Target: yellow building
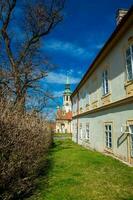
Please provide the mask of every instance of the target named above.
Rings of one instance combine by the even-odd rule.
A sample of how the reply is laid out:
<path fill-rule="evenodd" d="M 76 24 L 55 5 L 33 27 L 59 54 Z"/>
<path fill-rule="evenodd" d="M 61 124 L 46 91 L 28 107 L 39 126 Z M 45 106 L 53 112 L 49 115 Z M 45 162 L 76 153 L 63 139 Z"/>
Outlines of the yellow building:
<path fill-rule="evenodd" d="M 133 7 L 128 11 L 123 10 L 118 10 L 117 17 L 117 26 L 112 34 L 91 65 L 74 91 L 71 96 L 72 102 L 72 111 L 73 115 L 72 124 L 72 135 L 73 141 L 90 148 L 101 152 L 105 152 L 117 157 L 129 163 L 133 164 Z"/>

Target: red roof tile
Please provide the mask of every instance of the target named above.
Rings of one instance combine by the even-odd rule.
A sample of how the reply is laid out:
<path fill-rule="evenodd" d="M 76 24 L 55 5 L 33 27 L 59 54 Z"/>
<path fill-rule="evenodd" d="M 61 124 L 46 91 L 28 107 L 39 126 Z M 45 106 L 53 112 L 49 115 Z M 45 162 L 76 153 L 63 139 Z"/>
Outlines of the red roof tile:
<path fill-rule="evenodd" d="M 61 120 L 72 120 L 72 112 L 71 111 L 67 112 L 67 113 L 60 109 L 57 111 L 56 119 Z"/>

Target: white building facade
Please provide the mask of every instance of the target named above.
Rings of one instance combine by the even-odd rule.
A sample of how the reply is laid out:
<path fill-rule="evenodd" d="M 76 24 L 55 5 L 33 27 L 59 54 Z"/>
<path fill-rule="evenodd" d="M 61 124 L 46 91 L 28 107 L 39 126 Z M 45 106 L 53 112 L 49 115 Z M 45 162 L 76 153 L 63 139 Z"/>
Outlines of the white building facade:
<path fill-rule="evenodd" d="M 72 116 L 72 112 L 71 97 L 70 99 L 71 93 L 70 84 L 68 76 L 67 75 L 67 80 L 65 85 L 65 89 L 63 95 L 63 106 L 61 107 L 57 107 L 56 120 L 56 133 L 71 133 L 71 126 Z"/>
<path fill-rule="evenodd" d="M 73 141 L 90 148 L 102 152 L 106 152 L 115 156 L 129 163 L 133 164 L 133 8 L 131 8 L 127 14 L 123 18 L 117 27 L 88 70 L 71 96 L 72 102 L 72 111 L 73 115 L 72 126 L 72 135 Z"/>

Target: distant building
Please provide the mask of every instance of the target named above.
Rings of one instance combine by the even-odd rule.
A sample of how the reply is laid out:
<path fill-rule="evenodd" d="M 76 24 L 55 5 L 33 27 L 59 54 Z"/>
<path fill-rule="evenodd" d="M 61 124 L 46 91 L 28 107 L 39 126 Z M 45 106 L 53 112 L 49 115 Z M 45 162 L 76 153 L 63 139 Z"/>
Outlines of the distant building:
<path fill-rule="evenodd" d="M 60 107 L 57 107 L 56 120 L 56 132 L 59 133 L 71 133 L 71 123 L 72 119 L 71 102 L 71 98 L 70 100 L 71 92 L 69 78 L 67 77 L 66 85 L 65 86 L 65 90 L 63 96 L 63 105 L 60 109 Z"/>
<path fill-rule="evenodd" d="M 72 124 L 72 139 L 77 143 L 90 148 L 101 152 L 105 152 L 113 155 L 129 163 L 133 164 L 133 6 L 128 12 L 124 10 L 118 10 L 117 19 L 117 26 L 115 30 L 109 39 L 99 53 L 78 85 L 74 91 L 71 96 L 72 102 L 72 111 L 73 115 Z"/>

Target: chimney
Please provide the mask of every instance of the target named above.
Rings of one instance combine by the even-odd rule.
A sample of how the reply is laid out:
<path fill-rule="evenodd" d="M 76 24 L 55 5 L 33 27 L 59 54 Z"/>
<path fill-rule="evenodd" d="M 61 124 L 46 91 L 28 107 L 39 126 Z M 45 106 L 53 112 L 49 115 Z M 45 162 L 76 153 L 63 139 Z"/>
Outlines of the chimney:
<path fill-rule="evenodd" d="M 126 9 L 118 9 L 116 15 L 116 21 L 117 25 L 118 25 L 126 14 L 127 14 L 128 10 Z"/>

